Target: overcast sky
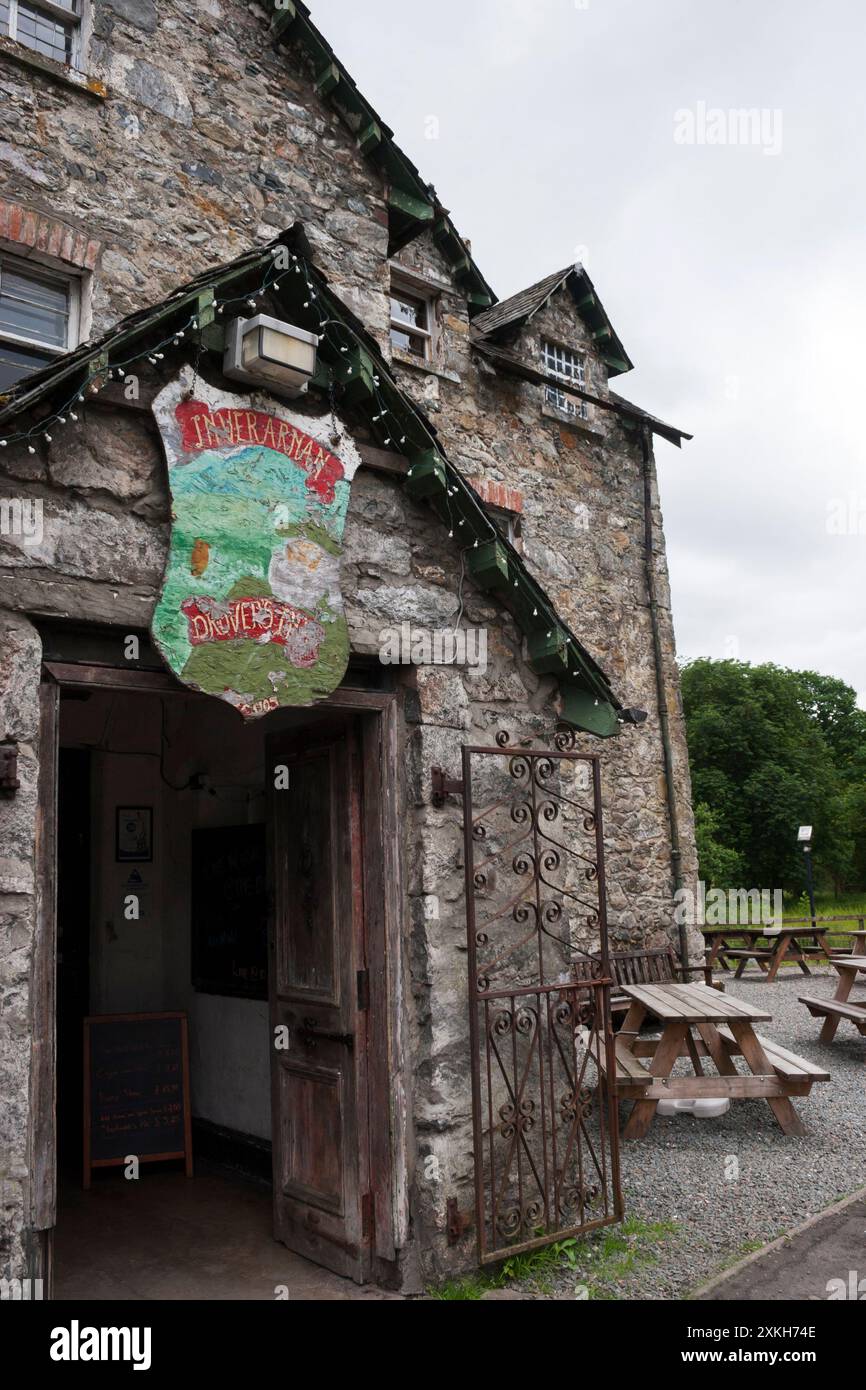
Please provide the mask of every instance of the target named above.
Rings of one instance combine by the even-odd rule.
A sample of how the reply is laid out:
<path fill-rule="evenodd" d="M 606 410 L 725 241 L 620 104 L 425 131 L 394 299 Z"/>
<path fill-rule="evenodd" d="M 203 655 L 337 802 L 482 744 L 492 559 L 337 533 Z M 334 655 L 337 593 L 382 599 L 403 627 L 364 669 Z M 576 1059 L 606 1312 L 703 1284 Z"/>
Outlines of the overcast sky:
<path fill-rule="evenodd" d="M 656 441 L 680 657 L 723 656 L 815 669 L 848 680 L 866 706 L 866 484 L 861 404 L 866 322 L 866 9 L 861 0 L 515 0 L 310 0 L 312 15 L 369 99 L 438 193 L 500 298 L 577 259 L 583 260 L 636 369 L 615 382 L 621 393 L 696 437 L 680 451 Z M 727 115 L 748 108 L 761 113 L 753 130 Z"/>

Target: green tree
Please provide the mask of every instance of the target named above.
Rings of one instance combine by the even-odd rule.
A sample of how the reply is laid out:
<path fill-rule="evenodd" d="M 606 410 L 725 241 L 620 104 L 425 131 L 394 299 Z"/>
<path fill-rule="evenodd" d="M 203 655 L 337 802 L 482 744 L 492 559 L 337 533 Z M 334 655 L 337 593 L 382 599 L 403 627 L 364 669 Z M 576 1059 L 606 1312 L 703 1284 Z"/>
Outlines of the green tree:
<path fill-rule="evenodd" d="M 740 886 L 800 890 L 803 882 L 803 858 L 797 847 L 797 827 L 805 823 L 814 826 L 813 852 L 816 871 L 838 888 L 849 885 L 862 873 L 866 850 L 863 816 L 866 797 L 866 714 L 857 708 L 855 692 L 841 681 L 812 672 L 797 672 L 774 666 L 702 659 L 685 666 L 682 680 L 702 877 L 723 887 L 719 874 L 740 873 Z"/>
<path fill-rule="evenodd" d="M 719 819 L 706 802 L 696 802 L 694 809 L 696 839 L 701 878 L 708 887 L 726 888 L 740 886 L 743 877 L 741 857 L 738 853 L 722 844 L 719 839 Z"/>

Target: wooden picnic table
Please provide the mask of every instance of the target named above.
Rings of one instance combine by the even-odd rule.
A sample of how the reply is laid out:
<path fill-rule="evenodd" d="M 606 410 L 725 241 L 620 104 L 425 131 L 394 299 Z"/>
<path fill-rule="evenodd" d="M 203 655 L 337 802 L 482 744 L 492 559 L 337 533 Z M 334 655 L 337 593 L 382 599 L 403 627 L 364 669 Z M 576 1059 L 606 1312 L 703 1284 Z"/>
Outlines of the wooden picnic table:
<path fill-rule="evenodd" d="M 766 1098 L 784 1134 L 799 1135 L 806 1133 L 789 1097 L 808 1094 L 815 1080 L 829 1080 L 829 1073 L 753 1031 L 755 1023 L 773 1016 L 746 1002 L 699 984 L 667 984 L 623 987 L 632 1002 L 614 1044 L 616 1095 L 636 1101 L 623 1133 L 624 1140 L 645 1136 L 661 1099 Z M 641 1026 L 648 1015 L 663 1025 L 660 1040 L 639 1038 Z M 675 1062 L 684 1055 L 690 1058 L 695 1075 L 672 1075 Z M 751 1074 L 739 1073 L 732 1058 L 742 1055 Z M 600 1047 L 595 1058 L 607 1080 L 607 1059 Z M 710 1058 L 718 1073 L 706 1074 L 703 1061 Z"/>
<path fill-rule="evenodd" d="M 805 975 L 812 975 L 807 961 L 821 955 L 831 959 L 833 952 L 827 940 L 827 931 L 821 924 L 783 925 L 779 927 L 757 926 L 702 927 L 702 931 L 708 940 L 707 964 L 711 969 L 717 962 L 725 969 L 733 968 L 728 961 L 737 960 L 735 978 L 740 979 L 749 960 L 753 958 L 764 973 L 766 983 L 772 982 L 785 959 L 796 962 Z M 863 936 L 866 950 L 866 933 L 845 932 L 854 937 Z M 747 944 L 744 948 L 736 943 L 744 938 Z"/>
<path fill-rule="evenodd" d="M 840 975 L 836 991 L 832 999 L 822 999 L 815 997 L 800 997 L 800 1001 L 806 1005 L 813 1017 L 824 1016 L 824 1021 L 818 1039 L 824 1043 L 832 1043 L 841 1020 L 847 1019 L 866 1037 L 866 1000 L 855 1001 L 850 999 L 852 989 L 859 976 L 866 983 L 866 932 L 851 933 L 857 938 L 853 952 L 846 956 L 835 955 L 830 962 Z"/>

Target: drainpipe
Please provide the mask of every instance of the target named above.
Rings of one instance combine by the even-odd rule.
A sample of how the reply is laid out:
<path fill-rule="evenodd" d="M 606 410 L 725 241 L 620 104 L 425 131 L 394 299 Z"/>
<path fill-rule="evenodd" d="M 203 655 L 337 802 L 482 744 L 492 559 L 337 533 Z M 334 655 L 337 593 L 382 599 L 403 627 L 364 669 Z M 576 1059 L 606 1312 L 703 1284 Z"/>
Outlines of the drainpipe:
<path fill-rule="evenodd" d="M 651 437 L 648 429 L 644 429 L 641 436 L 643 460 L 645 564 L 648 600 L 652 636 L 658 712 L 665 773 L 667 809 L 670 829 L 672 877 L 675 891 L 683 887 L 678 813 L 677 809 L 662 647 L 660 635 L 656 581 L 653 559 L 653 531 L 652 490 L 653 474 Z M 681 964 L 688 964 L 688 939 L 686 925 L 679 923 L 679 944 Z"/>

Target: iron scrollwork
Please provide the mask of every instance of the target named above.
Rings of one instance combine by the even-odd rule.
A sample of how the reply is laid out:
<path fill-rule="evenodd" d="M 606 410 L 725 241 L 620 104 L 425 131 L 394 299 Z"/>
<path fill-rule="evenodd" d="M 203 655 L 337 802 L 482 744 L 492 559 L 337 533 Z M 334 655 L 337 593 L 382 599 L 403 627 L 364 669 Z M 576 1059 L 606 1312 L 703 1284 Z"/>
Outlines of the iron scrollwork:
<path fill-rule="evenodd" d="M 495 735 L 495 747 L 464 749 L 463 780 L 470 814 L 465 833 L 475 1149 L 479 1175 L 477 1224 L 482 1262 L 621 1218 L 621 1202 L 616 1139 L 608 1095 L 602 1090 L 599 1058 L 612 1045 L 605 970 L 607 949 L 599 760 L 577 751 L 574 731 L 562 730 L 548 749 L 513 743 L 506 731 Z M 475 809 L 475 785 L 484 790 L 485 806 Z"/>

